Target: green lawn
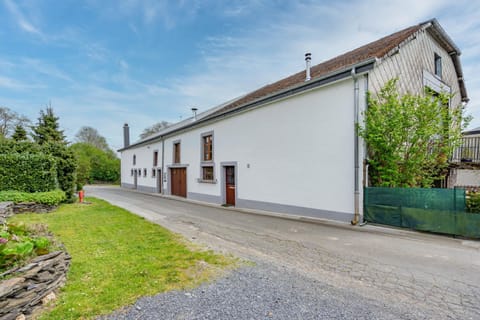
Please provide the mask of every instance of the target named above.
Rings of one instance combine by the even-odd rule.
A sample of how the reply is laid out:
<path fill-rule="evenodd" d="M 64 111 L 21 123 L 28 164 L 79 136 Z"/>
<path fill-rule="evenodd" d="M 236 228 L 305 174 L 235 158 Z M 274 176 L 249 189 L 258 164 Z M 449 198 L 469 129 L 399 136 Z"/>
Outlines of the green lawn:
<path fill-rule="evenodd" d="M 67 283 L 63 289 L 54 309 L 50 312 L 43 315 L 42 319 L 67 319 L 92 318 L 97 315 L 106 314 L 122 306 L 131 304 L 139 297 L 175 289 L 192 287 L 217 275 L 224 268 L 235 264 L 234 260 L 211 252 L 194 249 L 178 236 L 159 226 L 101 200 L 88 198 L 92 204 L 72 204 L 62 205 L 57 211 L 47 214 L 25 214 L 13 216 L 10 221 L 22 221 L 26 223 L 38 223 L 47 224 L 49 229 L 66 247 L 72 258 Z"/>

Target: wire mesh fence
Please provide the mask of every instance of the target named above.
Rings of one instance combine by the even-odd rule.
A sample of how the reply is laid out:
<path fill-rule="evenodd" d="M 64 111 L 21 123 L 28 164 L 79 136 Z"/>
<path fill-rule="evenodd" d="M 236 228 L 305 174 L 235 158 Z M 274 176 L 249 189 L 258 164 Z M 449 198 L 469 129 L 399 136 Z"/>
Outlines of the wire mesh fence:
<path fill-rule="evenodd" d="M 480 238 L 480 213 L 475 213 L 467 212 L 466 207 L 466 196 L 465 189 L 457 188 L 453 189 L 427 188 L 391 188 L 369 187 L 364 189 L 364 219 L 370 222 L 425 231 L 455 235 L 473 238 Z"/>

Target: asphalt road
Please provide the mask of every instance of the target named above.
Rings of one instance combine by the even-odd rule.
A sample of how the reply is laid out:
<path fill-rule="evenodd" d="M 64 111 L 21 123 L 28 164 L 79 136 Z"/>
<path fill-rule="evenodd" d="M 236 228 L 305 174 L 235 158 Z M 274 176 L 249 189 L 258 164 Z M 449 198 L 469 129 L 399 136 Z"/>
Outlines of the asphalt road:
<path fill-rule="evenodd" d="M 289 292 L 291 307 L 286 306 L 286 312 L 299 305 L 296 298 L 311 302 L 311 307 L 305 307 L 310 318 L 374 319 L 480 319 L 480 242 L 372 226 L 353 227 L 337 223 L 312 223 L 266 216 L 210 206 L 126 190 L 115 187 L 86 187 L 86 195 L 102 198 L 182 235 L 194 242 L 223 253 L 228 253 L 258 263 L 252 270 L 241 270 L 231 276 L 232 286 L 243 283 L 252 290 L 256 287 L 265 287 L 267 292 L 278 292 L 280 283 L 301 284 Z M 149 307 L 143 309 L 138 305 L 130 310 L 128 319 L 148 319 L 162 310 L 162 305 L 176 305 L 172 303 L 160 303 L 169 295 L 163 295 L 156 300 L 138 301 Z M 209 303 L 192 300 L 192 304 L 181 314 L 195 314 L 189 317 L 174 317 L 180 319 L 217 318 L 221 316 L 197 316 L 202 312 L 191 313 L 196 303 L 205 306 Z M 220 280 L 216 291 L 229 286 L 229 281 Z M 257 317 L 250 315 L 244 319 L 271 318 L 268 313 Z M 233 300 L 241 294 L 230 288 L 227 292 L 231 294 Z M 150 316 L 142 317 L 138 315 L 141 310 L 150 310 Z M 271 316 L 280 319 L 289 319 L 279 312 Z M 329 308 L 342 312 L 321 313 Z M 172 301 L 178 301 L 178 296 L 174 296 Z M 208 287 L 199 290 L 208 292 Z M 239 318 L 235 315 L 229 318 Z"/>

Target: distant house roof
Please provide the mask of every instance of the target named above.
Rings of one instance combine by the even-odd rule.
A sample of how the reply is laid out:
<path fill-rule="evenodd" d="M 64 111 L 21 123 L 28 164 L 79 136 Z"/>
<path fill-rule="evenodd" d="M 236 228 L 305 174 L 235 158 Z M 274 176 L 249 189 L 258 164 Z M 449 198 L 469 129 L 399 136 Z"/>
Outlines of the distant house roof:
<path fill-rule="evenodd" d="M 229 113 L 255 105 L 270 101 L 301 91 L 311 88 L 315 83 L 320 84 L 322 79 L 329 78 L 335 80 L 335 76 L 341 73 L 345 76 L 349 76 L 351 68 L 358 67 L 373 67 L 373 62 L 386 56 L 406 41 L 412 38 L 419 30 L 427 29 L 430 33 L 451 56 L 457 73 L 462 101 L 468 101 L 459 59 L 460 51 L 440 25 L 436 19 L 433 19 L 407 28 L 321 63 L 311 67 L 311 80 L 306 82 L 304 70 L 273 83 L 265 86 L 208 111 L 194 122 L 182 121 L 185 125 L 177 124 L 153 136 L 131 145 L 133 146 L 147 142 L 162 136 Z M 128 147 L 118 151 L 130 148 Z"/>
<path fill-rule="evenodd" d="M 466 136 L 471 135 L 473 135 L 480 134 L 480 127 L 475 127 L 477 128 L 470 129 L 472 130 L 464 131 L 462 134 Z"/>

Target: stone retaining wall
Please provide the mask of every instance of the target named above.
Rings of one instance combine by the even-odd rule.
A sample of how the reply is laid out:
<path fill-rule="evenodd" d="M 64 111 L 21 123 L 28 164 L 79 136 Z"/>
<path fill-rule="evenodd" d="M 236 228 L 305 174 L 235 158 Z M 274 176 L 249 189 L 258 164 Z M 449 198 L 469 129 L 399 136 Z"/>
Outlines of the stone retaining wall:
<path fill-rule="evenodd" d="M 12 202 L 0 202 L 0 224 L 1 224 L 5 223 L 6 219 L 7 218 L 13 215 L 13 207 L 14 203 Z"/>
<path fill-rule="evenodd" d="M 27 212 L 44 213 L 50 212 L 57 208 L 56 206 L 40 204 L 33 202 L 24 202 L 15 204 L 14 202 L 0 202 L 0 224 L 5 223 L 6 219 L 14 214 Z"/>
<path fill-rule="evenodd" d="M 57 206 L 42 204 L 37 203 L 33 202 L 20 202 L 22 203 L 13 204 L 12 210 L 13 209 L 14 214 L 27 212 L 44 213 L 50 212 L 57 208 Z"/>
<path fill-rule="evenodd" d="M 37 257 L 24 267 L 10 270 L 0 276 L 10 276 L 11 278 L 0 282 L 0 320 L 28 319 L 45 304 L 54 299 L 56 290 L 65 284 L 66 276 L 70 263 L 71 257 L 65 252 L 61 251 L 57 251 L 49 254 Z"/>
<path fill-rule="evenodd" d="M 24 267 L 12 269 L 0 275 L 0 279 L 9 278 L 6 280 L 0 280 L 0 320 L 5 320 L 28 319 L 43 305 L 55 298 L 55 290 L 64 285 L 71 258 L 65 251 L 57 251 L 49 254 L 37 257 Z M 0 224 L 5 223 L 6 219 L 16 213 L 29 212 L 43 213 L 52 211 L 56 207 L 34 203 L 26 203 L 0 202 Z"/>

